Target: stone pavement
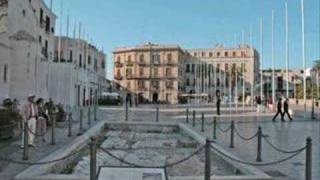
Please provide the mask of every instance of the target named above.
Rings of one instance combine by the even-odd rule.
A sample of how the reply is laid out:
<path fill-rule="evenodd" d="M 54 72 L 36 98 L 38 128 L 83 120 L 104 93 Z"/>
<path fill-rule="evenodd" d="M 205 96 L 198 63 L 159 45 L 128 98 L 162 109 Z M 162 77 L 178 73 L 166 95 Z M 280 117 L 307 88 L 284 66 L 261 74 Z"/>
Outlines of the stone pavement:
<path fill-rule="evenodd" d="M 73 133 L 71 137 L 68 137 L 68 128 L 66 123 L 61 125 L 65 127 L 57 127 L 55 130 L 56 137 L 56 141 L 55 145 L 50 145 L 51 139 L 51 130 L 49 126 L 49 132 L 45 135 L 47 142 L 42 142 L 40 137 L 36 138 L 36 148 L 29 148 L 29 162 L 36 162 L 47 156 L 47 155 L 52 153 L 65 145 L 69 143 L 76 138 L 79 131 L 79 120 L 74 120 L 72 131 Z M 0 143 L 0 157 L 4 157 L 20 161 L 22 160 L 23 149 L 20 148 L 21 140 L 20 138 L 16 138 L 11 141 L 3 142 Z M 8 180 L 12 178 L 19 173 L 30 166 L 27 165 L 23 165 L 11 163 L 0 161 L 0 180 Z M 93 119 L 93 113 L 90 114 L 92 115 L 91 122 L 91 126 L 88 126 L 88 119 L 86 115 L 84 116 L 83 121 L 83 126 L 86 130 L 91 127 L 96 123 Z M 98 113 L 98 118 L 100 117 Z"/>

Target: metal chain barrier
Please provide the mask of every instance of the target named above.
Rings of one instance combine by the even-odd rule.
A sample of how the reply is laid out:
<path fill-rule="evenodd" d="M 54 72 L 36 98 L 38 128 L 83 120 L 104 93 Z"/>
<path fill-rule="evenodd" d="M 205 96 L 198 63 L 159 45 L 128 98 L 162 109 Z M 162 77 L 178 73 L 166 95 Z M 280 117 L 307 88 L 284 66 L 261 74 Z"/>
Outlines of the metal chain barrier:
<path fill-rule="evenodd" d="M 34 162 L 20 161 L 7 158 L 1 157 L 0 156 L 0 161 L 3 161 L 16 164 L 29 165 L 41 165 L 53 163 L 61 161 L 67 159 L 76 155 L 80 153 L 81 152 L 83 151 L 81 150 L 77 150 L 79 151 L 76 151 L 68 155 L 61 158 L 60 158 L 53 160 L 41 162 Z"/>
<path fill-rule="evenodd" d="M 300 151 L 305 149 L 305 147 L 295 150 L 289 151 L 281 149 L 277 147 L 270 142 L 267 137 L 263 136 L 263 138 L 267 143 L 268 144 L 275 150 L 282 153 L 287 154 L 291 154 L 295 153 L 300 152 Z"/>
<path fill-rule="evenodd" d="M 28 130 L 28 132 L 37 137 L 43 137 L 47 134 L 48 134 L 49 131 L 46 131 L 46 132 L 42 134 L 38 134 L 35 132 L 33 132 L 28 126 L 26 127 Z"/>
<path fill-rule="evenodd" d="M 211 144 L 211 148 L 215 151 L 219 153 L 221 155 L 229 159 L 238 163 L 247 165 L 256 166 L 267 166 L 279 164 L 286 161 L 291 159 L 295 157 L 305 150 L 307 148 L 305 147 L 303 148 L 291 155 L 285 158 L 271 162 L 262 163 L 250 162 L 245 161 L 232 157 L 217 149 L 213 146 Z"/>
<path fill-rule="evenodd" d="M 249 141 L 253 139 L 258 136 L 258 132 L 256 132 L 253 136 L 249 137 L 245 137 L 241 135 L 237 128 L 235 126 L 235 131 L 236 133 L 240 138 L 241 139 L 245 141 Z"/>
<path fill-rule="evenodd" d="M 140 165 L 133 163 L 127 161 L 116 156 L 106 149 L 100 147 L 98 148 L 107 154 L 111 157 L 127 165 L 140 168 L 166 168 L 170 167 L 175 166 L 184 162 L 188 160 L 202 151 L 205 147 L 204 145 L 197 150 L 188 156 L 178 161 L 171 163 L 166 164 L 162 166 L 148 166 Z"/>
<path fill-rule="evenodd" d="M 225 129 L 222 129 L 218 124 L 217 129 L 224 133 L 226 133 L 231 130 L 231 124 L 229 127 Z"/>

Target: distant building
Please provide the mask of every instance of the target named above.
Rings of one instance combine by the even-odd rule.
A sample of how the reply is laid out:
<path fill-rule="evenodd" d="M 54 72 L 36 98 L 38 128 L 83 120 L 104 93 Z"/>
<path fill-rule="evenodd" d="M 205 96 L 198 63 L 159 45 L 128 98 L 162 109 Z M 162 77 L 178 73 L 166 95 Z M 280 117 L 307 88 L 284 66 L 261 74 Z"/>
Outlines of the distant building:
<path fill-rule="evenodd" d="M 256 85 L 259 80 L 259 54 L 255 49 L 248 46 L 240 46 L 233 48 L 225 48 L 220 45 L 210 49 L 183 49 L 176 45 L 161 45 L 148 43 L 146 44 L 133 47 L 118 48 L 113 51 L 114 69 L 114 79 L 119 85 L 138 97 L 140 101 L 144 100 L 150 102 L 159 101 L 173 104 L 191 99 L 200 98 L 207 101 L 214 100 L 216 92 L 220 91 L 222 95 L 228 96 L 231 92 L 231 96 L 235 96 L 237 91 L 238 98 L 244 92 L 245 96 L 247 97 L 258 92 Z"/>
<path fill-rule="evenodd" d="M 58 56 L 59 50 L 59 37 L 55 37 L 55 51 L 54 60 L 50 67 L 50 83 L 49 81 L 50 97 L 56 102 L 72 106 L 78 105 L 79 106 L 86 106 L 94 103 L 95 97 L 99 97 L 103 91 L 107 91 L 107 82 L 105 78 L 105 54 L 89 43 L 79 38 L 60 37 L 61 47 L 60 56 Z"/>
<path fill-rule="evenodd" d="M 295 91 L 296 85 L 300 84 L 303 82 L 303 78 L 304 72 L 301 68 L 301 70 L 289 70 L 289 80 L 287 77 L 287 73 L 285 69 L 275 69 L 275 80 L 274 78 L 275 86 L 275 90 L 276 96 L 280 97 L 282 96 L 286 96 L 286 92 L 287 82 L 289 82 L 289 98 L 293 98 L 296 92 Z M 263 73 L 263 85 L 264 83 L 263 91 L 265 96 L 268 97 L 272 96 L 272 69 L 267 69 L 262 71 Z"/>
<path fill-rule="evenodd" d="M 49 64 L 53 61 L 55 21 L 56 17 L 52 11 L 47 7 L 43 0 L 34 0 L 30 1 L 22 0 L 0 0 L 0 52 L 1 56 L 0 63 L 0 100 L 1 100 L 7 97 L 20 99 L 24 101 L 29 93 L 34 93 L 38 97 L 49 98 L 49 88 L 48 84 L 49 80 Z"/>

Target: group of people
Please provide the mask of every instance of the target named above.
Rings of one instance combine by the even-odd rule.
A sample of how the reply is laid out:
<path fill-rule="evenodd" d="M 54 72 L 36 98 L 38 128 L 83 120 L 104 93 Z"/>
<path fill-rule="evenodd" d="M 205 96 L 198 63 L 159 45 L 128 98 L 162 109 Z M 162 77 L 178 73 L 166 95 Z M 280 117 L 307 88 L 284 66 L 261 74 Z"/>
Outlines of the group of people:
<path fill-rule="evenodd" d="M 281 117 L 281 121 L 284 122 L 285 120 L 284 118 L 286 114 L 291 122 L 292 120 L 292 118 L 289 112 L 289 100 L 287 98 L 283 100 L 282 98 L 279 98 L 277 104 L 277 111 L 275 115 L 272 120 L 274 123 L 279 114 Z"/>
<path fill-rule="evenodd" d="M 45 142 L 46 140 L 44 134 L 46 133 L 47 129 L 47 124 L 50 120 L 51 111 L 54 106 L 53 102 L 50 98 L 49 101 L 45 103 L 44 99 L 40 98 L 36 99 L 35 95 L 31 94 L 27 97 L 27 102 L 21 106 L 20 111 L 20 113 L 22 117 L 22 129 L 24 129 L 25 123 L 26 123 L 28 130 L 28 146 L 33 147 L 35 147 L 34 141 L 35 137 L 36 134 L 40 134 L 42 137 L 42 141 Z M 24 133 L 23 131 L 22 137 L 22 141 L 21 148 L 24 148 Z"/>

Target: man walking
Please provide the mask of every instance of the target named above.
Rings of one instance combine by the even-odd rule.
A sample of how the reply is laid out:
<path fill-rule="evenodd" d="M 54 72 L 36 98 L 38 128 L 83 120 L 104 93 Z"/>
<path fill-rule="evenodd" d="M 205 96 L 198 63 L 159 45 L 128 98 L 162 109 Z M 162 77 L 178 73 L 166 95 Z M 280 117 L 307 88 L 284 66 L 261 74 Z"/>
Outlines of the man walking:
<path fill-rule="evenodd" d="M 282 110 L 282 100 L 280 97 L 277 104 L 277 112 L 273 118 L 272 121 L 275 122 L 275 120 L 280 113 L 281 119 L 281 121 L 284 122 L 284 120 Z"/>
<path fill-rule="evenodd" d="M 221 100 L 220 95 L 220 91 L 217 91 L 216 94 L 217 99 L 216 104 L 217 111 L 217 115 L 220 115 L 220 108 Z"/>
<path fill-rule="evenodd" d="M 284 118 L 284 117 L 287 113 L 287 115 L 290 120 L 291 121 L 292 121 L 292 117 L 290 116 L 289 109 L 289 102 L 288 98 L 286 98 L 283 105 L 284 112 L 283 113 L 283 120 Z"/>
<path fill-rule="evenodd" d="M 34 142 L 34 138 L 35 138 L 34 134 L 36 133 L 36 126 L 37 112 L 37 108 L 34 102 L 35 95 L 31 94 L 28 96 L 28 100 L 26 104 L 24 105 L 23 105 L 21 113 L 22 114 L 23 122 L 23 126 L 24 128 L 24 123 L 27 122 L 28 134 L 28 145 L 32 147 L 35 147 Z M 21 148 L 24 148 L 24 132 L 22 135 L 22 143 Z"/>

